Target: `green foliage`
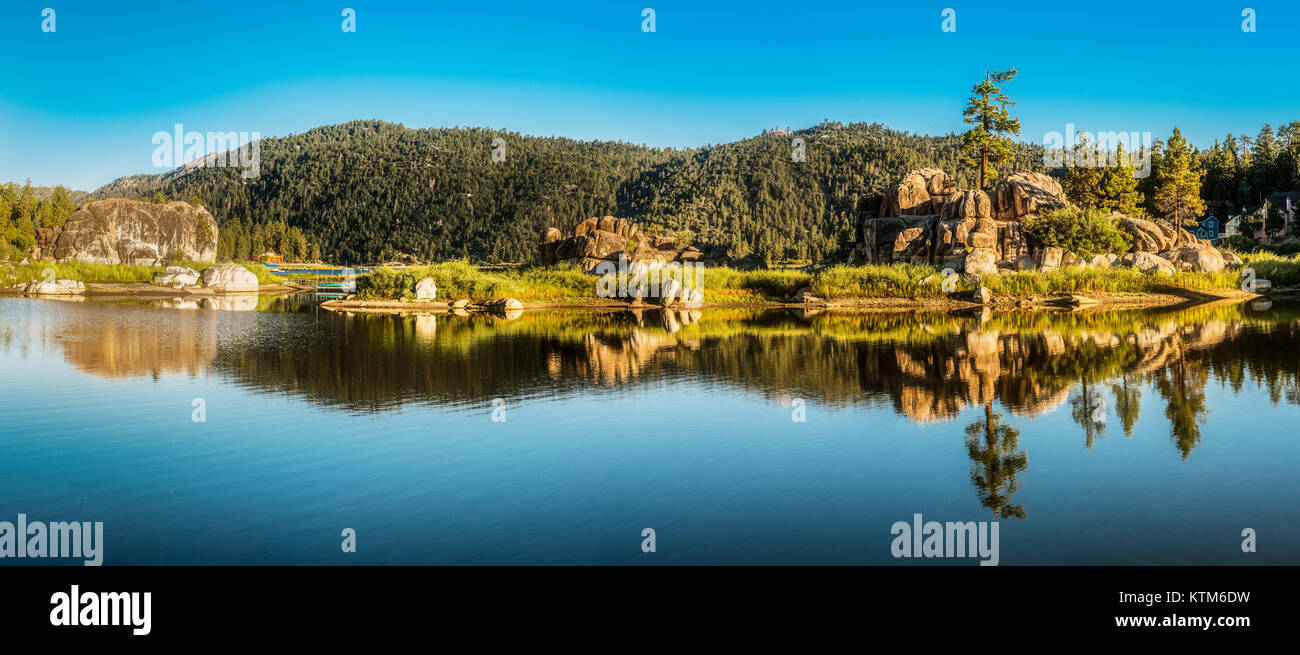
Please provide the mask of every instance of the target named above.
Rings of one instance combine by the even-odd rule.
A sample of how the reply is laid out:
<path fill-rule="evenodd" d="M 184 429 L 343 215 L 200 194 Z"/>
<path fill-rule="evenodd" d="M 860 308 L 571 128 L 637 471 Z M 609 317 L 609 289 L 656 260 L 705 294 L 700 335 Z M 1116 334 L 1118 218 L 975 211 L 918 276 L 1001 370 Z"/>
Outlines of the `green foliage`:
<path fill-rule="evenodd" d="M 426 277 L 434 278 L 439 300 L 451 300 L 465 298 L 478 301 L 512 296 L 523 301 L 538 301 L 572 299 L 595 299 L 595 277 L 584 274 L 577 266 L 531 267 L 501 271 L 487 271 L 461 260 L 433 265 L 404 268 L 380 268 L 357 278 L 357 297 L 364 299 L 414 299 L 416 282 Z"/>
<path fill-rule="evenodd" d="M 710 267 L 704 269 L 701 282 L 706 301 L 710 302 L 747 301 L 778 302 L 783 301 L 792 296 L 801 288 L 812 285 L 812 276 L 804 271 L 796 270 L 766 270 L 744 271 L 726 267 Z"/>
<path fill-rule="evenodd" d="M 20 188 L 11 184 L 0 185 L 0 261 L 26 257 L 36 243 L 36 229 L 62 226 L 76 207 L 68 190 L 60 186 L 50 189 L 46 187 L 34 188 L 29 180 Z"/>
<path fill-rule="evenodd" d="M 1118 227 L 1118 222 L 1106 211 L 1098 209 L 1059 209 L 1044 214 L 1026 217 L 1021 226 L 1032 245 L 1057 247 L 1086 259 L 1098 254 L 1111 253 L 1124 254 L 1132 247 L 1132 237 Z"/>
<path fill-rule="evenodd" d="M 645 230 L 689 231 L 695 244 L 714 248 L 718 256 L 739 258 L 754 254 L 769 261 L 815 261 L 847 255 L 860 199 L 882 193 L 910 169 L 935 166 L 956 173 L 960 185 L 974 183 L 960 168 L 960 136 L 919 136 L 872 124 L 825 123 L 796 133 L 772 132 L 741 141 L 695 149 L 665 150 L 626 143 L 531 137 L 505 131 L 471 128 L 413 130 L 386 122 L 358 121 L 261 141 L 261 176 L 245 181 L 237 168 L 200 168 L 175 176 L 137 176 L 117 181 L 95 192 L 96 197 L 124 196 L 146 198 L 159 191 L 170 197 L 200 197 L 222 226 L 221 259 L 247 260 L 266 250 L 250 226 L 282 223 L 300 229 L 328 260 L 340 263 L 392 262 L 404 255 L 422 261 L 528 262 L 534 259 L 538 236 L 547 226 L 568 230 L 591 216 L 615 215 L 639 222 Z M 1042 170 L 1042 145 L 1013 143 L 1014 169 Z M 492 138 L 506 140 L 507 162 L 493 164 L 490 155 Z M 806 162 L 791 162 L 791 142 L 796 137 L 806 140 Z M 248 240 L 227 235 L 235 221 Z"/>
<path fill-rule="evenodd" d="M 1238 286 L 1239 274 L 1235 271 L 1225 271 L 1217 274 L 1181 272 L 1170 275 L 1151 275 L 1132 268 L 1114 268 L 1106 269 L 1075 267 L 1065 267 L 1046 273 L 1035 271 L 1020 272 L 1008 275 L 983 276 L 982 283 L 997 296 L 1020 297 L 1080 293 L 1157 293 L 1171 289 L 1201 290 L 1232 289 Z"/>
<path fill-rule="evenodd" d="M 1013 68 L 1006 71 L 995 71 L 991 74 L 987 73 L 984 81 L 974 86 L 963 115 L 963 120 L 966 124 L 975 126 L 963 134 L 961 150 L 963 155 L 962 162 L 968 168 L 978 169 L 979 175 L 977 188 L 984 189 L 986 182 L 999 176 L 997 166 L 1014 158 L 1012 143 L 1006 135 L 1020 135 L 1020 120 L 1011 117 L 1007 108 L 1016 104 L 1002 91 L 1002 85 L 1014 79 L 1018 72 Z"/>
<path fill-rule="evenodd" d="M 74 261 L 58 263 L 46 260 L 37 260 L 22 264 L 0 265 L 0 279 L 7 285 L 46 279 L 45 269 L 54 269 L 54 277 L 60 279 L 70 279 L 84 282 L 121 283 L 150 282 L 162 269 L 144 266 L 100 264 Z"/>
<path fill-rule="evenodd" d="M 1276 287 L 1295 287 L 1300 286 L 1300 257 L 1293 255 L 1283 255 L 1267 252 L 1257 252 L 1241 255 L 1245 265 L 1255 270 L 1257 277 L 1261 279 L 1267 279 Z"/>
<path fill-rule="evenodd" d="M 1240 253 L 1249 253 L 1258 246 L 1258 242 L 1242 234 L 1233 234 L 1223 239 L 1220 243 L 1221 247 Z"/>
<path fill-rule="evenodd" d="M 1194 225 L 1195 219 L 1204 213 L 1206 206 L 1200 196 L 1202 171 L 1193 151 L 1182 135 L 1179 129 L 1175 127 L 1164 152 L 1160 167 L 1156 172 L 1157 181 L 1154 199 L 1156 208 L 1176 230 L 1176 241 L 1181 242 L 1182 228 Z"/>

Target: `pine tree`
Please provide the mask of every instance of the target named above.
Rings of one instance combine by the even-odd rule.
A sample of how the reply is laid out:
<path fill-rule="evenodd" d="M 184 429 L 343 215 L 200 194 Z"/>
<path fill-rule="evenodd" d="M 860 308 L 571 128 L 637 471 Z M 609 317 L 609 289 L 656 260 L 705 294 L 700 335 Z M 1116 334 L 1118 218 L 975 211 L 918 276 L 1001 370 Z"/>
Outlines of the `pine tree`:
<path fill-rule="evenodd" d="M 1122 143 L 1118 143 L 1115 155 L 1117 165 L 1102 169 L 1100 183 L 1100 208 L 1128 216 L 1138 216 L 1141 212 L 1139 207 L 1143 201 L 1143 196 L 1138 190 L 1138 184 L 1132 159 L 1125 151 Z"/>
<path fill-rule="evenodd" d="M 973 87 L 971 96 L 963 113 L 963 122 L 975 126 L 963 135 L 961 147 L 963 164 L 969 168 L 979 168 L 978 189 L 985 189 L 988 181 L 998 177 L 997 165 L 1015 158 L 1010 140 L 1006 135 L 1020 135 L 1020 124 L 1018 118 L 1011 118 L 1007 108 L 1015 104 L 1003 91 L 1001 85 L 1014 79 L 1018 72 L 1013 68 L 1006 71 L 986 72 L 986 79 Z"/>
<path fill-rule="evenodd" d="M 1067 198 L 1073 203 L 1084 209 L 1097 209 L 1103 204 L 1102 171 L 1098 167 L 1099 152 L 1095 144 L 1089 143 L 1086 136 L 1081 136 L 1078 143 L 1073 148 L 1065 179 L 1062 185 Z"/>
<path fill-rule="evenodd" d="M 1195 157 L 1179 129 L 1175 127 L 1166 147 L 1159 171 L 1155 196 L 1155 206 L 1175 230 L 1175 248 L 1182 244 L 1183 227 L 1191 223 L 1205 211 L 1205 205 L 1200 196 L 1202 175 Z"/>

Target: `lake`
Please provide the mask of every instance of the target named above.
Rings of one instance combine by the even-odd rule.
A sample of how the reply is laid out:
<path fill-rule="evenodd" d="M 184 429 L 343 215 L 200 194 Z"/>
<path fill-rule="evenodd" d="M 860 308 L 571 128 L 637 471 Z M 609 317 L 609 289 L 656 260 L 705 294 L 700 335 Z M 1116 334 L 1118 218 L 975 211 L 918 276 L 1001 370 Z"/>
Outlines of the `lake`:
<path fill-rule="evenodd" d="M 1300 306 L 1263 302 L 1142 311 L 985 314 L 886 314 L 726 309 L 686 311 L 530 311 L 512 320 L 484 315 L 399 316 L 332 313 L 287 297 L 125 303 L 0 297 L 0 520 L 104 521 L 104 564 L 404 564 L 601 563 L 964 564 L 975 560 L 894 558 L 892 524 L 914 520 L 998 522 L 1001 564 L 1295 564 L 1300 555 Z M 1246 528 L 1258 534 L 1258 552 L 1241 551 Z M 342 552 L 343 530 L 355 530 L 356 552 Z M 655 552 L 642 552 L 646 528 L 654 529 Z"/>

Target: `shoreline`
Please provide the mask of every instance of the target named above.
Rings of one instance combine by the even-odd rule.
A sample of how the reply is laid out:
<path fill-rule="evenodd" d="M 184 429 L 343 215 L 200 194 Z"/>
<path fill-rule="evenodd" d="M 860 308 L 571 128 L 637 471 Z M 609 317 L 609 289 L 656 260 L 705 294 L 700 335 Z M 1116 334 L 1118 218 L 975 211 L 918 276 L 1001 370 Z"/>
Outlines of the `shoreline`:
<path fill-rule="evenodd" d="M 885 297 L 829 299 L 810 302 L 786 302 L 770 301 L 706 302 L 694 307 L 669 306 L 677 310 L 708 309 L 785 309 L 863 312 L 960 311 L 984 308 L 1000 311 L 1022 310 L 1033 311 L 1098 311 L 1188 306 L 1227 301 L 1244 301 L 1290 295 L 1287 289 L 1275 289 L 1273 294 L 1265 295 L 1233 289 L 1191 290 L 1171 287 L 1158 293 L 1079 293 L 1098 302 L 1079 305 L 1069 303 L 1073 294 L 1060 293 L 1026 297 L 994 296 L 987 305 L 958 297 L 934 298 Z M 262 285 L 257 292 L 219 292 L 203 287 L 175 289 L 139 282 L 86 283 L 86 293 L 69 296 L 30 296 L 35 297 L 81 297 L 105 300 L 124 299 L 200 298 L 245 295 L 282 295 L 305 291 L 300 287 L 284 285 Z M 428 301 L 333 299 L 319 304 L 325 310 L 365 313 L 493 313 L 482 301 L 472 301 L 468 307 L 454 309 L 448 301 Z M 636 306 L 627 301 L 592 298 L 556 301 L 523 302 L 523 310 L 631 310 L 662 309 L 658 304 L 646 303 Z M 28 296 L 19 288 L 0 288 L 0 297 Z"/>
<path fill-rule="evenodd" d="M 1071 294 L 1059 294 L 1025 298 L 995 297 L 987 304 L 954 298 L 882 298 L 838 299 L 805 303 L 761 301 L 756 302 L 714 303 L 706 302 L 694 307 L 670 306 L 673 310 L 718 309 L 787 309 L 878 312 L 935 311 L 955 311 L 985 308 L 993 310 L 1052 310 L 1097 311 L 1188 306 L 1228 301 L 1246 301 L 1270 297 L 1233 289 L 1194 291 L 1173 288 L 1161 293 L 1080 294 L 1099 302 L 1094 304 L 1070 305 Z M 427 302 L 390 300 L 335 299 L 320 304 L 321 308 L 333 311 L 369 313 L 451 313 L 453 309 L 448 301 Z M 523 310 L 608 309 L 636 310 L 663 309 L 660 305 L 650 303 L 634 306 L 630 302 L 595 299 L 523 303 Z M 480 305 L 471 304 L 464 312 L 491 312 Z"/>

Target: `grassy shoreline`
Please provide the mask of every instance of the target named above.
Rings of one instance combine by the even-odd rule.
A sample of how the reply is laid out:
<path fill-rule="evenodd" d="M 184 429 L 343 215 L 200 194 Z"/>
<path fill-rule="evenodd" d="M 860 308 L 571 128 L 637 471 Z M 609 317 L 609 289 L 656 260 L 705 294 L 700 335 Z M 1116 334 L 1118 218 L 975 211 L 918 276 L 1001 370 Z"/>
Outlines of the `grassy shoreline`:
<path fill-rule="evenodd" d="M 1079 294 L 1115 295 L 1166 295 L 1172 292 L 1239 292 L 1242 275 L 1239 270 L 1205 273 L 1146 274 L 1130 268 L 1103 269 L 1070 267 L 1048 272 L 1020 272 L 1008 275 L 988 275 L 981 278 L 959 277 L 950 293 L 945 291 L 940 267 L 908 264 L 835 266 L 819 270 L 768 270 L 744 271 L 723 267 L 704 267 L 701 284 L 707 305 L 784 304 L 800 289 L 809 288 L 813 295 L 828 302 L 881 300 L 942 301 L 958 299 L 983 285 L 997 298 L 1012 299 Z M 601 298 L 596 295 L 596 278 L 573 266 L 531 266 L 504 271 L 486 270 L 461 261 L 402 269 L 379 269 L 358 278 L 357 305 L 414 301 L 414 285 L 420 278 L 432 277 L 437 285 L 439 301 L 463 298 L 475 303 L 509 296 L 531 305 L 619 303 L 617 299 Z M 1272 280 L 1275 287 L 1300 285 L 1300 259 L 1266 255 L 1246 255 L 1246 265 L 1255 269 L 1259 278 Z"/>
<path fill-rule="evenodd" d="M 782 269 L 745 271 L 724 267 L 705 267 L 700 281 L 707 307 L 802 304 L 790 302 L 795 293 L 807 287 L 823 304 L 844 307 L 929 307 L 970 304 L 971 292 L 981 285 L 990 290 L 996 305 L 1054 296 L 1089 295 L 1105 301 L 1158 304 L 1197 293 L 1212 297 L 1240 295 L 1241 270 L 1206 273 L 1147 274 L 1128 268 L 1103 269 L 1070 267 L 1048 272 L 1020 272 L 1008 275 L 960 276 L 946 293 L 940 267 L 896 263 L 892 265 L 833 266 L 818 270 Z M 396 269 L 380 268 L 357 278 L 357 295 L 345 304 L 350 308 L 438 307 L 461 297 L 477 304 L 500 298 L 516 298 L 529 307 L 587 306 L 625 306 L 625 300 L 597 296 L 597 278 L 572 265 L 490 269 L 459 261 Z M 46 268 L 53 268 L 56 276 L 125 290 L 127 284 L 148 285 L 163 269 L 135 266 L 40 261 L 23 264 L 0 264 L 0 288 L 42 278 Z M 1241 256 L 1259 278 L 1271 280 L 1275 288 L 1300 286 L 1300 257 L 1258 253 Z M 415 302 L 414 284 L 426 276 L 436 280 L 438 302 Z M 274 286 L 283 282 L 262 265 L 240 263 L 256 274 L 263 285 Z M 213 263 L 187 262 L 182 264 L 201 272 Z M 686 282 L 679 270 L 673 277 Z"/>

